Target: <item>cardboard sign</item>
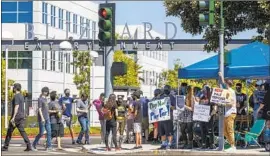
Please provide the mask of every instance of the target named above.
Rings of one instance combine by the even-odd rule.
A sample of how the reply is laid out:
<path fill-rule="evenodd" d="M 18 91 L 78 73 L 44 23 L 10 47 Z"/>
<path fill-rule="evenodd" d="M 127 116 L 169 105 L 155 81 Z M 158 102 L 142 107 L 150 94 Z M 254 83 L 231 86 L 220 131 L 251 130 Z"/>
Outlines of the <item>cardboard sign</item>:
<path fill-rule="evenodd" d="M 210 113 L 210 106 L 208 105 L 204 105 L 196 104 L 194 105 L 193 120 L 196 121 L 200 121 L 207 122 L 209 121 Z"/>
<path fill-rule="evenodd" d="M 184 107 L 186 98 L 184 95 L 177 95 L 176 98 L 176 110 L 183 111 L 184 111 Z"/>
<path fill-rule="evenodd" d="M 148 107 L 148 113 L 149 119 L 149 123 L 152 123 L 160 121 L 170 120 L 170 101 L 169 97 L 166 97 L 166 98 L 159 100 L 157 100 L 149 102 Z"/>
<path fill-rule="evenodd" d="M 210 102 L 212 103 L 219 104 L 225 104 L 229 103 L 232 97 L 231 92 L 229 90 L 218 88 L 214 88 L 212 93 Z"/>

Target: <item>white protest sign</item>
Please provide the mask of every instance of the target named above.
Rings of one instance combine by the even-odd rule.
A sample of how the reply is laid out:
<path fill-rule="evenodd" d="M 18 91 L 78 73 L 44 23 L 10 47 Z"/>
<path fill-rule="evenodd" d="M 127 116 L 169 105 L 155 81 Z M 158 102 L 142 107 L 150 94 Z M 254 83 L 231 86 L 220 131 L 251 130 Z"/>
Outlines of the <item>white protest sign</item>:
<path fill-rule="evenodd" d="M 157 100 L 149 102 L 148 107 L 148 113 L 149 119 L 149 123 L 152 123 L 160 121 L 170 120 L 170 106 L 169 99 L 167 96 L 166 98 L 159 100 Z"/>
<path fill-rule="evenodd" d="M 194 106 L 193 119 L 195 121 L 200 121 L 207 122 L 209 121 L 210 113 L 210 106 L 206 105 L 195 104 Z"/>
<path fill-rule="evenodd" d="M 213 88 L 213 92 L 212 93 L 210 102 L 212 103 L 221 104 L 225 104 L 229 103 L 231 98 L 232 98 L 232 96 L 229 90 L 218 88 Z"/>
<path fill-rule="evenodd" d="M 184 111 L 185 99 L 187 98 L 183 95 L 177 95 L 176 98 L 176 110 Z"/>

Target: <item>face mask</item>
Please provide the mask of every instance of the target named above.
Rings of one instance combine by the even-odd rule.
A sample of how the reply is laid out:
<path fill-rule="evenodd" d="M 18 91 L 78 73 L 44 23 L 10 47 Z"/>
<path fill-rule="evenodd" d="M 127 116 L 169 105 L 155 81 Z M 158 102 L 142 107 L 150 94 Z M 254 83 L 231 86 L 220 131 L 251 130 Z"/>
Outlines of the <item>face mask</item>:
<path fill-rule="evenodd" d="M 236 88 L 237 93 L 238 92 L 241 92 L 241 88 Z"/>
<path fill-rule="evenodd" d="M 167 95 L 171 94 L 170 93 L 170 91 L 168 90 L 164 90 L 164 93 Z"/>
<path fill-rule="evenodd" d="M 184 95 L 186 92 L 186 88 L 182 87 L 184 88 L 181 88 L 181 91 Z"/>
<path fill-rule="evenodd" d="M 68 97 L 70 96 L 70 93 L 67 93 L 65 94 L 67 98 Z"/>

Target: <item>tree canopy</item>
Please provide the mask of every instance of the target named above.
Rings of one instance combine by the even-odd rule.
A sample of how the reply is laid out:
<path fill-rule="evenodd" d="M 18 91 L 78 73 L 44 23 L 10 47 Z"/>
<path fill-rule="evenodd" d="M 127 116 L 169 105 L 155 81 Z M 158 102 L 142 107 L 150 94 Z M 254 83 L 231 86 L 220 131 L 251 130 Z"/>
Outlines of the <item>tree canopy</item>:
<path fill-rule="evenodd" d="M 2 90 L 1 94 L 1 98 L 4 102 L 5 98 L 5 86 L 6 70 L 6 66 L 5 59 L 1 58 L 2 59 L 1 62 L 1 92 Z M 8 92 L 8 101 L 11 101 L 12 97 L 13 99 L 13 94 L 12 89 L 9 89 Z M 13 85 L 15 81 L 13 80 L 8 80 L 8 86 L 12 86 Z"/>
<path fill-rule="evenodd" d="M 127 64 L 127 74 L 123 76 L 118 76 L 114 77 L 114 82 L 113 80 L 114 86 L 126 86 L 139 87 L 140 85 L 140 80 L 139 75 L 141 67 L 132 58 L 127 55 L 122 51 L 118 50 L 120 51 L 115 51 L 114 56 L 114 61 L 117 62 L 123 62 Z"/>
<path fill-rule="evenodd" d="M 265 0 L 260 1 L 223 1 L 224 10 L 225 32 L 224 36 L 225 38 L 225 46 L 228 41 L 232 39 L 232 37 L 243 31 L 254 29 L 257 29 L 258 35 L 265 43 L 268 43 L 270 39 L 270 2 Z M 166 16 L 173 16 L 181 18 L 181 26 L 184 30 L 184 31 L 193 35 L 196 35 L 204 33 L 203 38 L 209 41 L 204 47 L 205 50 L 209 52 L 212 51 L 217 51 L 219 47 L 219 30 L 214 27 L 212 28 L 204 26 L 199 26 L 199 1 L 195 0 L 190 1 L 178 0 L 165 0 L 164 4 L 166 8 Z M 219 21 L 220 13 L 220 1 L 215 1 L 215 22 L 216 26 L 220 26 L 220 19 Z"/>

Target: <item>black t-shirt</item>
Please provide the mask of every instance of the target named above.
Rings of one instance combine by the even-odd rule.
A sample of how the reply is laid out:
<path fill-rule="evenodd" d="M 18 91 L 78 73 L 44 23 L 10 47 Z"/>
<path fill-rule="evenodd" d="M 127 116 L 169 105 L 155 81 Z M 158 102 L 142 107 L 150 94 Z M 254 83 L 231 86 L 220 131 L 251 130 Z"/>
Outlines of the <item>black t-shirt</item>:
<path fill-rule="evenodd" d="M 263 118 L 267 120 L 270 120 L 270 94 L 270 90 L 268 91 L 267 92 L 264 97 L 263 103 L 262 104 L 264 105 L 263 110 Z M 266 112 L 268 112 L 269 110 L 269 113 Z"/>
<path fill-rule="evenodd" d="M 245 106 L 245 102 L 247 101 L 247 95 L 243 93 L 236 93 L 236 99 L 238 104 L 239 102 L 240 106 L 241 107 L 237 107 L 237 114 L 241 115 L 246 115 L 246 113 L 244 109 L 241 113 L 241 114 L 238 113 L 238 109 L 239 110 L 243 107 Z"/>
<path fill-rule="evenodd" d="M 15 117 L 15 119 L 20 119 L 24 118 L 24 98 L 21 93 L 18 93 L 17 95 L 16 93 L 12 101 L 12 113 L 11 117 L 13 117 L 15 109 L 15 106 L 18 105 L 19 105 L 19 107 L 17 113 Z"/>
<path fill-rule="evenodd" d="M 134 114 L 136 110 L 137 111 L 137 115 L 134 117 L 134 123 L 141 123 L 141 113 L 142 115 L 141 109 L 141 105 L 140 101 L 135 101 L 134 104 Z"/>

